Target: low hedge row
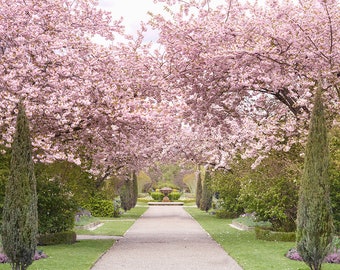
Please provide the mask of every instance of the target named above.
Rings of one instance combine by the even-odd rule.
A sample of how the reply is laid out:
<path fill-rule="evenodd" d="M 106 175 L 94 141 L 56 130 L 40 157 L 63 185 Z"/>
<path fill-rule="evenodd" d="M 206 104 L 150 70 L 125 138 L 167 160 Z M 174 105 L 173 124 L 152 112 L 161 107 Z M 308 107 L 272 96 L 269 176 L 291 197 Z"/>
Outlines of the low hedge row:
<path fill-rule="evenodd" d="M 151 192 L 150 194 L 153 199 L 153 200 L 158 201 L 162 201 L 164 197 L 164 194 L 161 192 L 157 191 L 155 192 Z M 170 200 L 171 201 L 176 201 L 181 197 L 181 193 L 179 192 L 173 192 L 175 191 L 171 192 L 168 196 L 168 197 Z"/>
<path fill-rule="evenodd" d="M 296 240 L 296 233 L 294 232 L 283 232 L 271 231 L 271 230 L 267 228 L 255 227 L 255 233 L 256 239 L 261 240 L 272 241 L 291 242 L 295 242 Z"/>
<path fill-rule="evenodd" d="M 42 246 L 47 245 L 67 244 L 72 244 L 76 242 L 76 233 L 73 231 L 64 231 L 66 232 L 62 232 L 47 234 L 40 234 L 38 237 L 38 244 Z"/>

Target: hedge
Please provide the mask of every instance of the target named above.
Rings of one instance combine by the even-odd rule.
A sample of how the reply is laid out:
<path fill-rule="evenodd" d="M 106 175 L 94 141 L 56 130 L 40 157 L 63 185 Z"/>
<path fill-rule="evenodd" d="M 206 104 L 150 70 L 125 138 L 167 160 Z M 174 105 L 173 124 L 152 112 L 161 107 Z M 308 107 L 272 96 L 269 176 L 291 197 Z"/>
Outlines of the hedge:
<path fill-rule="evenodd" d="M 72 244 L 76 242 L 76 233 L 73 231 L 64 231 L 66 232 L 62 232 L 47 234 L 40 234 L 38 237 L 38 244 L 42 246 L 44 245 L 48 245 L 67 244 Z"/>
<path fill-rule="evenodd" d="M 271 241 L 290 242 L 295 242 L 296 240 L 296 233 L 294 232 L 283 232 L 271 231 L 270 229 L 266 228 L 255 227 L 255 231 L 256 239 L 261 240 Z"/>

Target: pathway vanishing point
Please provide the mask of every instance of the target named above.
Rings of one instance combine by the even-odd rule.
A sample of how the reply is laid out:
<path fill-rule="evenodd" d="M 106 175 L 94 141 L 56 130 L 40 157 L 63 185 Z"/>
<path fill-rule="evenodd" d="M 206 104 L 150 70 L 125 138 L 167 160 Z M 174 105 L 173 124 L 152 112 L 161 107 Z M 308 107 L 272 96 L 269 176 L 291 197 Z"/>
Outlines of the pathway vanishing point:
<path fill-rule="evenodd" d="M 151 206 L 131 227 L 122 239 L 118 240 L 111 248 L 108 252 L 103 255 L 91 269 L 94 270 L 106 270 L 110 269 L 121 270 L 205 270 L 243 270 L 207 233 L 181 206 Z"/>

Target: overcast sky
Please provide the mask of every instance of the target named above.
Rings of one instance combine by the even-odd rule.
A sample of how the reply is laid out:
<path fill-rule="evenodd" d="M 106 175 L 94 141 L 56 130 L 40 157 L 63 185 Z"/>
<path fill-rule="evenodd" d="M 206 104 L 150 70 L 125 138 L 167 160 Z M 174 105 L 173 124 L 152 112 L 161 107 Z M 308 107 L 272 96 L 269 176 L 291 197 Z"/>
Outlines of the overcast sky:
<path fill-rule="evenodd" d="M 153 0 L 99 0 L 99 6 L 100 8 L 111 12 L 113 19 L 121 19 L 119 18 L 124 17 L 123 24 L 126 28 L 126 32 L 129 34 L 134 34 L 139 27 L 141 21 L 146 21 L 150 19 L 150 16 L 146 13 L 149 11 L 158 14 L 163 11 L 163 4 L 157 4 L 153 3 Z M 157 37 L 157 33 L 149 32 L 146 38 L 150 40 L 155 40 Z"/>

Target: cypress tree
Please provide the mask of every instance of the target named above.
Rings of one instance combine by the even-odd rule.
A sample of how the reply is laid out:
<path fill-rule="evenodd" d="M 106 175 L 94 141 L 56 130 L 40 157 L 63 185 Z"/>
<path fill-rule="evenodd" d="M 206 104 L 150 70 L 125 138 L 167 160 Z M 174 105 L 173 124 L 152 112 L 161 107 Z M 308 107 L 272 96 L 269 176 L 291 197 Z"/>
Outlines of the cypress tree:
<path fill-rule="evenodd" d="M 133 171 L 132 176 L 132 189 L 133 193 L 132 200 L 132 208 L 134 208 L 136 206 L 138 197 L 138 187 L 137 176 L 135 171 Z"/>
<path fill-rule="evenodd" d="M 199 209 L 200 207 L 200 206 L 202 195 L 202 181 L 200 167 L 198 164 L 197 169 L 198 167 L 196 174 L 196 179 L 197 183 L 196 190 L 196 204 Z"/>
<path fill-rule="evenodd" d="M 121 188 L 119 193 L 121 202 L 121 207 L 126 211 L 130 210 L 132 207 L 132 183 L 131 185 L 132 181 L 128 178 L 126 178 Z"/>
<path fill-rule="evenodd" d="M 202 187 L 202 195 L 200 205 L 200 209 L 207 212 L 212 206 L 212 201 L 213 193 L 211 187 L 211 175 L 209 171 L 207 170 L 205 173 L 204 182 L 203 180 Z"/>
<path fill-rule="evenodd" d="M 332 232 L 333 226 L 330 199 L 330 186 L 328 173 L 329 155 L 326 124 L 324 114 L 321 89 L 319 88 L 317 91 L 311 118 L 305 156 L 304 169 L 300 185 L 297 218 L 297 248 L 305 263 L 313 270 L 319 270 L 325 257 L 329 251 L 331 240 L 332 242 Z"/>
<path fill-rule="evenodd" d="M 11 261 L 12 270 L 24 270 L 32 263 L 36 248 L 37 242 L 36 238 L 38 230 L 37 197 L 36 188 L 36 181 L 34 173 L 34 166 L 32 158 L 32 148 L 31 144 L 28 120 L 25 113 L 25 109 L 21 101 L 18 106 L 18 112 L 16 126 L 16 130 L 12 146 L 12 153 L 10 167 L 10 173 L 6 188 L 6 192 L 3 211 L 2 240 L 4 251 Z"/>

